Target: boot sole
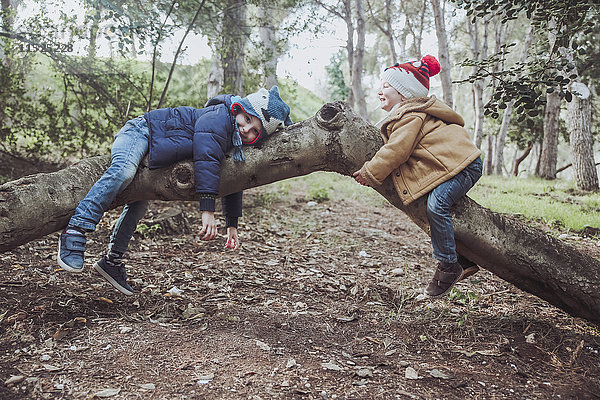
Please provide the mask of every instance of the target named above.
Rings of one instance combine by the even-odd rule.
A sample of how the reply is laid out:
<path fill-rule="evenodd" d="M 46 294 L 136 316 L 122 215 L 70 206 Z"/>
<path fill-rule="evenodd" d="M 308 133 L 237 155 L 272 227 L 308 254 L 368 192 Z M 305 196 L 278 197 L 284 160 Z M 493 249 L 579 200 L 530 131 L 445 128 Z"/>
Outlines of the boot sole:
<path fill-rule="evenodd" d="M 97 261 L 94 265 L 94 269 L 99 273 L 115 288 L 122 293 L 126 295 L 133 295 L 133 291 L 129 290 L 122 286 L 117 282 L 108 274 L 102 269 L 100 265 L 99 265 Z"/>
<path fill-rule="evenodd" d="M 463 273 L 459 279 L 459 281 L 461 281 L 473 275 L 478 272 L 479 272 L 480 268 L 476 265 L 464 269 Z"/>

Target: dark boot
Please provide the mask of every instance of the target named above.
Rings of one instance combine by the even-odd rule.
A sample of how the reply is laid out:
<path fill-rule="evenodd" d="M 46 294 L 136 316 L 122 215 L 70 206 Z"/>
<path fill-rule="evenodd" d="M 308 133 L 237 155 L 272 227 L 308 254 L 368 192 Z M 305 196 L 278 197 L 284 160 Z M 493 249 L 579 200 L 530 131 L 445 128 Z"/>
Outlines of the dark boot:
<path fill-rule="evenodd" d="M 462 275 L 459 279 L 459 281 L 463 280 L 478 272 L 480 268 L 478 267 L 479 266 L 465 257 L 459 254 L 458 255 L 458 261 L 464 270 Z"/>
<path fill-rule="evenodd" d="M 457 262 L 449 264 L 444 262 L 440 262 L 435 272 L 433 277 L 425 291 L 426 294 L 431 297 L 438 297 L 447 293 L 461 277 L 463 274 L 463 267 Z"/>

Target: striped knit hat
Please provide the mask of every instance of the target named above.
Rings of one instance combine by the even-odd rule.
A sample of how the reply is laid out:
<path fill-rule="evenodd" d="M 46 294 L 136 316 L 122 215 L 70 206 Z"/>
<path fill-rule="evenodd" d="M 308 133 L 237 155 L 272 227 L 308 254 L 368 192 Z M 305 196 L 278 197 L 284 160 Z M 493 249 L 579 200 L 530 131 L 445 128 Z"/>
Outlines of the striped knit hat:
<path fill-rule="evenodd" d="M 440 70 L 440 64 L 434 56 L 426 55 L 419 61 L 414 61 L 401 64 L 396 64 L 385 69 L 381 75 L 381 79 L 387 82 L 402 95 L 407 98 L 424 97 L 428 95 L 429 89 L 429 78 L 437 74 Z"/>
<path fill-rule="evenodd" d="M 232 96 L 232 112 L 235 114 L 241 110 L 260 119 L 263 128 L 262 131 L 252 144 L 258 143 L 277 130 L 292 124 L 290 117 L 290 107 L 281 99 L 277 85 L 273 87 L 269 90 L 262 88 L 244 98 L 237 96 Z"/>

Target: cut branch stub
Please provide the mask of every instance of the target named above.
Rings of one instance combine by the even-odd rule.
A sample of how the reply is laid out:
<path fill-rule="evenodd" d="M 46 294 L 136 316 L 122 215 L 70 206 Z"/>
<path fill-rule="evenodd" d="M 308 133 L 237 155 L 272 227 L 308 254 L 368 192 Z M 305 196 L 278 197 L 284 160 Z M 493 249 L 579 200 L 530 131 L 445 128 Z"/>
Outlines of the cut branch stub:
<path fill-rule="evenodd" d="M 178 190 L 189 190 L 193 188 L 194 184 L 194 173 L 193 164 L 189 162 L 184 162 L 176 165 L 171 172 L 171 176 L 172 180 L 175 184 Z"/>
<path fill-rule="evenodd" d="M 335 103 L 329 103 L 323 106 L 320 111 L 316 115 L 315 120 L 320 127 L 327 130 L 337 130 L 341 129 L 344 124 L 345 119 L 344 110 L 344 102 L 337 102 Z"/>

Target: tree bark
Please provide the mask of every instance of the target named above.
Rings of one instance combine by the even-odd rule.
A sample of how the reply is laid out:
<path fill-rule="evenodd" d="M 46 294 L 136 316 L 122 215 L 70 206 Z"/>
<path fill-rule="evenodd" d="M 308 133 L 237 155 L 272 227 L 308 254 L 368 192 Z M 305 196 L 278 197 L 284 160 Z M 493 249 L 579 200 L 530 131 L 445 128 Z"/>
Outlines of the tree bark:
<path fill-rule="evenodd" d="M 571 155 L 573 162 L 575 180 L 576 186 L 579 190 L 590 191 L 598 191 L 599 187 L 598 177 L 595 165 L 593 147 L 593 139 L 591 131 L 591 108 L 590 91 L 582 82 L 575 82 L 571 84 L 570 89 L 573 93 L 572 101 L 567 103 L 567 124 L 570 136 Z"/>
<path fill-rule="evenodd" d="M 572 247 L 538 229 L 520 223 L 517 219 L 490 211 L 465 196 L 452 208 L 457 248 L 460 253 L 498 276 L 562 309 L 572 315 L 585 318 L 596 323 L 600 322 L 600 261 L 581 253 Z M 346 103 L 327 103 L 313 118 L 295 124 L 269 137 L 261 148 L 246 148 L 247 162 L 235 164 L 230 153 L 224 161 L 221 179 L 220 196 L 320 170 L 335 172 L 349 176 L 371 158 L 384 142 L 376 128 L 352 111 Z M 0 251 L 4 251 L 64 228 L 78 203 L 108 166 L 109 156 L 88 158 L 59 172 L 25 177 L 0 186 Z M 141 165 L 135 179 L 117 198 L 110 208 L 141 199 L 176 200 L 191 200 L 195 198 L 193 179 L 193 162 L 185 161 L 163 169 L 149 170 L 146 165 Z M 389 177 L 377 191 L 425 231 L 429 230 L 426 213 L 426 199 L 422 198 L 405 207 L 399 198 Z"/>
<path fill-rule="evenodd" d="M 246 31 L 246 0 L 226 0 L 224 3 L 224 11 L 222 21 L 222 43 L 220 51 L 221 57 L 221 65 L 223 69 L 223 88 L 226 93 L 233 93 L 240 96 L 244 96 L 242 74 L 246 39 L 249 35 Z"/>
<path fill-rule="evenodd" d="M 432 7 L 435 21 L 436 30 L 436 34 L 438 41 L 438 57 L 441 67 L 440 75 L 444 102 L 452 108 L 454 107 L 453 100 L 451 73 L 451 67 L 449 55 L 448 44 L 445 22 L 444 21 L 444 9 L 439 0 L 431 0 Z"/>
<path fill-rule="evenodd" d="M 519 167 L 520 165 L 529 155 L 535 144 L 531 143 L 530 143 L 521 156 L 515 159 L 513 170 L 513 174 L 515 177 L 518 176 L 519 172 Z"/>
<path fill-rule="evenodd" d="M 558 148 L 560 108 L 561 104 L 561 98 L 557 91 L 546 94 L 546 103 L 544 115 L 544 131 L 541 151 L 536 174 L 540 177 L 547 180 L 552 180 L 556 179 L 556 169 Z M 556 41 L 556 20 L 550 19 L 548 26 L 548 36 L 550 49 L 553 51 Z"/>
<path fill-rule="evenodd" d="M 474 138 L 474 144 L 480 149 L 483 139 L 484 107 L 483 96 L 484 82 L 480 79 L 473 82 L 472 87 L 474 99 L 475 115 Z M 485 18 L 484 23 L 484 37 L 480 44 L 477 20 L 473 23 L 470 21 L 467 22 L 467 26 L 470 39 L 471 48 L 474 60 L 481 61 L 487 57 L 487 40 L 489 20 Z M 474 67 L 473 73 L 477 73 L 477 67 Z"/>
<path fill-rule="evenodd" d="M 365 47 L 365 38 L 366 34 L 365 27 L 365 19 L 364 15 L 363 0 L 355 0 L 356 6 L 356 26 L 357 40 L 353 55 L 354 59 L 352 66 L 353 71 L 351 75 L 352 79 L 351 83 L 358 114 L 362 116 L 363 118 L 368 119 L 366 102 L 362 84 L 364 55 Z"/>
<path fill-rule="evenodd" d="M 353 107 L 355 106 L 356 96 L 354 92 L 353 77 L 354 69 L 353 65 L 355 57 L 354 56 L 355 49 L 354 46 L 354 33 L 355 29 L 352 17 L 351 0 L 343 0 L 343 13 L 341 14 L 346 24 L 347 34 L 346 47 L 348 60 L 350 84 L 349 88 L 348 99 L 348 103 Z"/>
<path fill-rule="evenodd" d="M 223 71 L 220 65 L 220 58 L 218 54 L 218 51 L 214 50 L 213 53 L 213 57 L 210 69 L 208 74 L 207 81 L 207 98 L 210 99 L 216 96 L 220 93 L 222 93 Z"/>
<path fill-rule="evenodd" d="M 538 176 L 547 180 L 551 180 L 556 179 L 556 169 L 558 148 L 560 108 L 561 102 L 560 95 L 556 92 L 546 94 L 546 104 L 544 114 L 544 132 L 538 170 L 537 173 Z"/>
<path fill-rule="evenodd" d="M 504 111 L 500 130 L 496 142 L 493 167 L 494 169 L 493 173 L 496 175 L 502 175 L 502 170 L 504 162 L 504 153 L 505 143 L 512 116 L 514 105 L 514 101 L 511 100 Z M 528 31 L 528 33 L 523 46 L 519 60 L 523 65 L 526 61 L 528 52 L 534 37 L 534 30 L 532 25 Z"/>
<path fill-rule="evenodd" d="M 277 31 L 274 25 L 275 16 L 273 10 L 268 6 L 259 4 L 256 12 L 259 25 L 259 34 L 263 48 L 263 80 L 266 88 L 270 88 L 273 86 L 278 84 L 277 73 L 277 68 L 280 52 L 277 46 L 277 39 L 276 37 Z"/>

